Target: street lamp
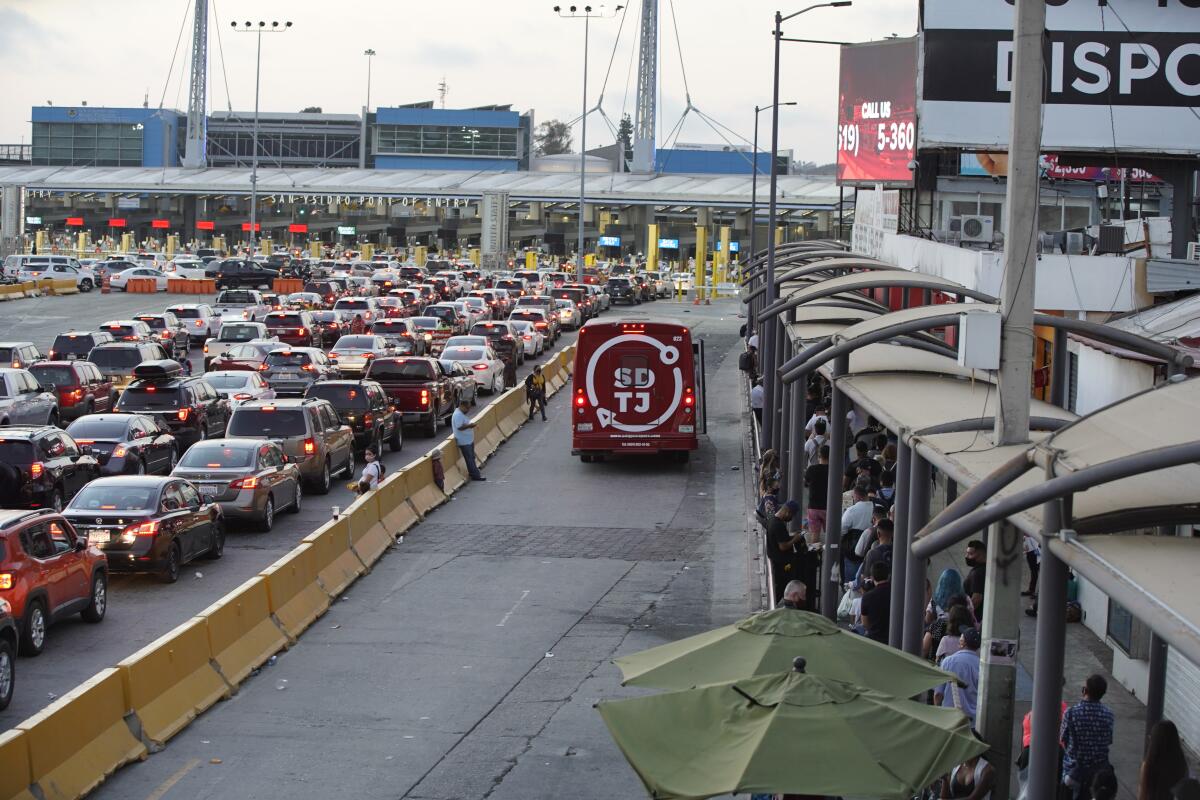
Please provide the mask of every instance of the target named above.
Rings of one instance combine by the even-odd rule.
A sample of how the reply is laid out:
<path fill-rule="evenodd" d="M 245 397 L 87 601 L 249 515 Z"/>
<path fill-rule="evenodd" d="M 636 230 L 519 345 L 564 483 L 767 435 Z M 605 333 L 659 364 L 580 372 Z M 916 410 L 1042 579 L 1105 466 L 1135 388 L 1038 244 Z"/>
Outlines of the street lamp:
<path fill-rule="evenodd" d="M 757 177 L 759 170 L 757 156 L 759 152 L 758 144 L 759 118 L 762 111 L 774 109 L 778 106 L 797 106 L 797 101 L 789 101 L 764 107 L 755 106 L 754 129 L 752 152 L 752 196 L 750 214 L 750 259 L 757 254 L 756 245 Z M 751 328 L 756 329 L 758 328 L 756 315 L 752 313 Z"/>
<path fill-rule="evenodd" d="M 283 23 L 276 21 L 266 22 L 261 20 L 256 23 L 247 21 L 240 25 L 235 21 L 230 23 L 235 32 L 254 33 L 257 38 L 256 61 L 255 98 L 252 140 L 251 200 L 249 233 L 250 237 L 250 256 L 253 257 L 257 244 L 256 226 L 257 222 L 257 175 L 258 153 L 259 115 L 261 61 L 261 37 L 263 33 L 284 33 L 294 25 L 290 20 Z"/>
<path fill-rule="evenodd" d="M 366 107 L 369 111 L 370 105 L 371 73 L 372 58 L 377 54 L 375 50 L 370 48 L 363 51 L 363 55 L 367 57 L 368 64 L 367 75 Z"/>
<path fill-rule="evenodd" d="M 778 10 L 775 15 L 774 51 L 769 219 L 769 233 L 767 247 L 766 291 L 762 302 L 764 307 L 770 306 L 777 297 L 777 288 L 775 284 L 775 231 L 777 223 L 777 174 L 780 91 L 780 51 L 783 22 L 819 8 L 830 7 L 847 7 L 852 5 L 852 0 L 834 0 L 812 5 L 785 16 Z M 771 443 L 779 426 L 779 417 L 782 397 L 776 397 L 778 377 L 776 373 L 778 354 L 775 340 L 779 319 L 771 318 L 759 333 L 762 354 L 764 391 L 764 414 L 761 434 L 763 443 Z"/>
<path fill-rule="evenodd" d="M 584 208 L 586 176 L 586 121 L 588 113 L 587 88 L 587 67 L 590 18 L 610 18 L 623 9 L 624 5 L 617 5 L 610 13 L 604 5 L 596 7 L 589 5 L 581 6 L 572 5 L 566 8 L 554 5 L 553 10 L 562 18 L 583 18 L 585 28 L 583 58 L 583 111 L 581 119 L 580 162 L 580 181 L 577 244 L 577 282 L 584 283 Z"/>

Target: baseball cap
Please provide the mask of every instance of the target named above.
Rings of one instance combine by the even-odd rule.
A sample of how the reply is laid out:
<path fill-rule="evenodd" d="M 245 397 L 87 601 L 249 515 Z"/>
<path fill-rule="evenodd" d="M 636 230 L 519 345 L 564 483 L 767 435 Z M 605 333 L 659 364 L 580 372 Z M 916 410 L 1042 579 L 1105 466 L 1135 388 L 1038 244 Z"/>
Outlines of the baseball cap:
<path fill-rule="evenodd" d="M 787 509 L 794 514 L 798 512 L 800 508 L 799 503 L 794 500 L 789 500 L 785 502 L 783 507 Z"/>
<path fill-rule="evenodd" d="M 978 629 L 973 628 L 969 628 L 962 632 L 961 636 L 965 647 L 974 650 L 979 650 L 981 643 L 981 635 Z"/>

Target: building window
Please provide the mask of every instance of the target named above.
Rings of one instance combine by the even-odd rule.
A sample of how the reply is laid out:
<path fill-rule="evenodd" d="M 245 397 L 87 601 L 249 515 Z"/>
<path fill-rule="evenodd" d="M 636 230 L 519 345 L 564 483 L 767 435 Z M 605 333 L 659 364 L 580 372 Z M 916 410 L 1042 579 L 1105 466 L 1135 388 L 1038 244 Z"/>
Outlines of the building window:
<path fill-rule="evenodd" d="M 519 137 L 519 128 L 499 128 L 460 126 L 442 126 L 386 125 L 375 125 L 375 155 L 443 156 L 515 159 L 520 157 Z"/>
<path fill-rule="evenodd" d="M 143 162 L 143 132 L 136 124 L 122 123 L 58 123 L 34 122 L 33 127 L 33 163 L 37 165 L 68 166 L 141 166 Z"/>

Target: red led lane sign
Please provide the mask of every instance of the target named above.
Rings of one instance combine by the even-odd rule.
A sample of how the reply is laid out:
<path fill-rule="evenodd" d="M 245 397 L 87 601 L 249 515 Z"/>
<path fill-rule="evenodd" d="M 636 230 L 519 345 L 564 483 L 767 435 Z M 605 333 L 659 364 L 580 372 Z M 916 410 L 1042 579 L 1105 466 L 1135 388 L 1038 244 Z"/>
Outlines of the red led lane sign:
<path fill-rule="evenodd" d="M 841 55 L 838 132 L 838 182 L 842 184 L 884 184 L 911 186 L 914 177 L 907 164 L 914 159 L 916 136 L 916 96 L 917 42 L 913 38 L 842 47 Z"/>
<path fill-rule="evenodd" d="M 168 229 L 170 226 L 170 221 L 167 219 L 153 219 L 150 226 L 154 229 Z"/>
<path fill-rule="evenodd" d="M 108 222 L 109 228 L 122 228 L 126 227 L 127 221 L 125 218 L 111 218 Z"/>
<path fill-rule="evenodd" d="M 196 222 L 196 228 L 199 230 L 204 230 L 211 231 L 215 230 L 215 222 L 211 221 L 200 220 Z"/>
<path fill-rule="evenodd" d="M 66 226 L 81 227 L 84 225 L 84 219 L 81 217 L 68 217 L 65 222 Z"/>
<path fill-rule="evenodd" d="M 242 223 L 241 228 L 242 232 L 250 232 L 250 223 L 246 222 L 247 223 Z M 261 223 L 256 222 L 254 226 L 254 232 L 261 232 Z"/>
<path fill-rule="evenodd" d="M 308 225 L 304 223 L 293 223 L 288 226 L 288 233 L 299 234 L 308 233 Z"/>

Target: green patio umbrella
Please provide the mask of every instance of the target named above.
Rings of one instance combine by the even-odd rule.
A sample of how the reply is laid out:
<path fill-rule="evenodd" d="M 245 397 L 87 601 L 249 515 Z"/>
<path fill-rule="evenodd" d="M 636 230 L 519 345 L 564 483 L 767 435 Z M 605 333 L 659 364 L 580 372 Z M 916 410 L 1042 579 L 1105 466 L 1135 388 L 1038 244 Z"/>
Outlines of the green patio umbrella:
<path fill-rule="evenodd" d="M 957 709 L 932 707 L 844 682 L 793 671 L 644 697 L 598 703 L 597 708 L 617 744 L 653 798 L 704 798 L 733 793 L 787 793 L 906 800 L 960 763 L 988 748 L 972 734 L 968 719 Z"/>
<path fill-rule="evenodd" d="M 957 678 L 916 657 L 842 629 L 819 614 L 788 609 L 779 609 L 757 614 L 731 625 L 613 660 L 624 676 L 624 685 L 674 689 L 681 689 L 791 670 L 795 656 L 805 657 L 808 674 L 843 680 L 900 697 L 910 697 Z"/>

